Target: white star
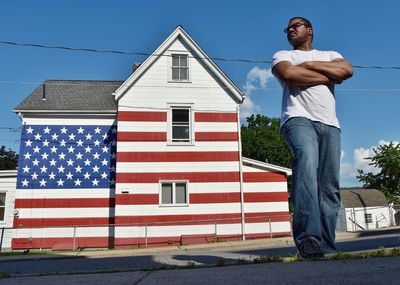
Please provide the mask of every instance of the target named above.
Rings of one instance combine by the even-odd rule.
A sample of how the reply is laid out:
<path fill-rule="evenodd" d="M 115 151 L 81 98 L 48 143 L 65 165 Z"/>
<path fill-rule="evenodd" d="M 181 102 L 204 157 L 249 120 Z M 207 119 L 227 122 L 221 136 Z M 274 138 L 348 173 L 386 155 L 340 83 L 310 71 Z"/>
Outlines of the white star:
<path fill-rule="evenodd" d="M 78 159 L 82 159 L 83 155 L 79 152 L 80 153 L 76 154 L 76 158 Z"/>
<path fill-rule="evenodd" d="M 108 151 L 107 145 L 106 147 L 105 145 L 102 149 L 103 153 L 107 153 Z"/>
<path fill-rule="evenodd" d="M 61 159 L 65 159 L 65 155 L 66 156 L 63 152 L 60 154 L 59 155 L 60 160 Z"/>
<path fill-rule="evenodd" d="M 70 172 L 66 175 L 67 179 L 72 179 L 73 178 L 73 174 Z"/>
<path fill-rule="evenodd" d="M 117 171 L 116 170 L 115 166 L 111 166 L 113 167 L 110 167 L 110 171 L 113 172 Z"/>
<path fill-rule="evenodd" d="M 102 162 L 101 162 L 103 166 L 106 166 L 108 163 L 109 162 L 105 159 L 104 158 Z"/>
<path fill-rule="evenodd" d="M 81 173 L 82 167 L 78 165 L 75 169 L 76 172 L 79 173 L 77 172 Z"/>
<path fill-rule="evenodd" d="M 38 132 L 35 136 L 35 140 L 40 140 L 41 138 L 41 136 Z"/>
<path fill-rule="evenodd" d="M 68 149 L 69 154 L 70 153 L 73 153 L 75 149 L 75 147 L 74 149 L 71 145 Z"/>
<path fill-rule="evenodd" d="M 93 186 L 98 186 L 99 181 L 95 178 L 92 182 Z"/>
<path fill-rule="evenodd" d="M 57 149 L 54 145 L 51 149 L 51 153 L 56 153 L 58 149 L 58 147 Z"/>
<path fill-rule="evenodd" d="M 82 182 L 78 177 L 78 179 L 73 182 L 75 182 L 75 186 L 81 186 L 81 182 Z"/>
<path fill-rule="evenodd" d="M 39 180 L 40 186 L 46 186 L 47 180 L 46 182 L 43 178 L 40 182 Z"/>
<path fill-rule="evenodd" d="M 47 172 L 47 168 L 44 164 L 44 166 L 40 168 L 42 173 L 46 173 Z"/>
<path fill-rule="evenodd" d="M 89 179 L 90 177 L 90 175 L 87 171 L 84 175 L 84 179 Z"/>
<path fill-rule="evenodd" d="M 28 180 L 24 179 L 22 182 L 22 186 L 25 187 L 27 187 L 29 182 Z"/>
<path fill-rule="evenodd" d="M 77 143 L 78 146 L 83 146 L 83 141 L 80 139 Z"/>
<path fill-rule="evenodd" d="M 60 172 L 64 173 L 65 168 L 61 165 L 58 169 L 58 172 Z"/>
<path fill-rule="evenodd" d="M 46 159 L 47 161 L 48 157 L 48 154 L 46 152 L 41 155 L 42 156 L 42 160 Z"/>
<path fill-rule="evenodd" d="M 107 173 L 105 172 L 104 171 L 101 175 L 102 179 L 107 179 Z"/>
<path fill-rule="evenodd" d="M 39 153 L 40 152 L 40 148 L 37 146 L 33 149 L 34 151 L 34 153 Z"/>
<path fill-rule="evenodd" d="M 74 140 L 75 138 L 75 136 L 72 132 L 69 136 L 69 140 Z"/>
<path fill-rule="evenodd" d="M 85 149 L 86 154 L 87 153 L 90 153 L 92 148 L 91 149 L 88 145 Z"/>
<path fill-rule="evenodd" d="M 117 128 L 115 127 L 114 126 L 111 130 L 114 135 L 117 131 Z"/>
<path fill-rule="evenodd" d="M 50 162 L 50 166 L 55 166 L 56 164 L 56 160 L 55 162 L 54 157 Z"/>
<path fill-rule="evenodd" d="M 114 153 L 112 153 L 111 156 L 112 159 L 115 159 L 116 158 L 116 154 Z"/>
<path fill-rule="evenodd" d="M 100 156 L 97 152 L 94 154 L 93 155 L 94 159 L 99 159 L 99 155 Z"/>
<path fill-rule="evenodd" d="M 74 161 L 71 159 L 70 158 L 67 162 L 68 167 L 69 166 L 73 166 Z"/>
<path fill-rule="evenodd" d="M 24 159 L 27 160 L 28 159 L 29 160 L 31 156 L 31 155 L 28 151 L 25 155 L 24 153 Z"/>
<path fill-rule="evenodd" d="M 58 186 L 63 186 L 64 182 L 61 178 L 57 181 Z"/>
<path fill-rule="evenodd" d="M 65 148 L 66 145 L 66 141 L 64 139 L 60 142 L 60 146 L 64 146 Z"/>
<path fill-rule="evenodd" d="M 30 168 L 26 165 L 23 169 L 23 173 L 29 173 Z"/>
<path fill-rule="evenodd" d="M 96 164 L 92 169 L 93 169 L 93 172 L 99 172 L 99 168 Z"/>
<path fill-rule="evenodd" d="M 78 134 L 83 134 L 84 130 L 81 126 L 78 130 Z"/>
<path fill-rule="evenodd" d="M 36 159 L 32 162 L 34 166 L 38 166 L 39 165 L 39 161 Z"/>
<path fill-rule="evenodd" d="M 33 131 L 34 129 L 30 127 L 26 130 L 27 134 L 33 134 Z"/>
<path fill-rule="evenodd" d="M 101 130 L 99 127 L 96 127 L 95 132 L 95 134 L 100 134 Z"/>
<path fill-rule="evenodd" d="M 85 136 L 86 138 L 86 140 L 91 140 L 92 139 L 92 135 L 89 133 Z"/>
<path fill-rule="evenodd" d="M 50 128 L 49 129 L 47 125 L 45 129 L 43 129 L 43 130 L 46 135 L 46 133 L 49 134 L 51 129 Z"/>
<path fill-rule="evenodd" d="M 63 134 L 66 134 L 68 129 L 65 128 L 65 125 L 61 130 L 62 135 Z"/>
<path fill-rule="evenodd" d="M 106 132 L 103 136 L 103 140 L 104 140 L 108 139 L 108 134 Z"/>
<path fill-rule="evenodd" d="M 58 138 L 58 136 L 55 132 L 52 136 L 52 139 L 56 141 Z"/>
<path fill-rule="evenodd" d="M 55 175 L 56 176 L 52 171 L 50 175 L 49 174 L 49 179 L 55 179 Z"/>
<path fill-rule="evenodd" d="M 48 147 L 49 145 L 49 143 L 47 139 L 44 141 L 43 140 L 43 145 L 44 147 Z"/>
<path fill-rule="evenodd" d="M 91 161 L 88 159 L 87 158 L 84 162 L 86 166 L 90 166 Z"/>
<path fill-rule="evenodd" d="M 30 146 L 32 146 L 32 142 L 33 141 L 29 140 L 25 142 L 26 146 L 32 147 Z"/>
<path fill-rule="evenodd" d="M 111 143 L 112 146 L 116 146 L 117 142 L 116 144 L 116 140 L 113 140 Z"/>
<path fill-rule="evenodd" d="M 97 139 L 94 143 L 95 146 L 100 146 L 100 141 Z"/>
<path fill-rule="evenodd" d="M 110 185 L 115 185 L 115 180 L 113 178 L 110 182 Z"/>
<path fill-rule="evenodd" d="M 32 180 L 36 180 L 38 178 L 38 174 L 35 172 L 31 175 L 32 179 Z"/>

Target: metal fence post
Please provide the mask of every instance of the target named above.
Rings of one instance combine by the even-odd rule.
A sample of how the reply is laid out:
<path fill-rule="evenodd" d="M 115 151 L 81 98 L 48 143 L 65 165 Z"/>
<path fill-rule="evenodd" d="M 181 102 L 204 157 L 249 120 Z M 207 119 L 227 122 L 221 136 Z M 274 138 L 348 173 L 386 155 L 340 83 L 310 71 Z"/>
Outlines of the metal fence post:
<path fill-rule="evenodd" d="M 76 226 L 74 226 L 73 229 L 73 243 L 72 250 L 75 251 L 76 245 Z"/>
<path fill-rule="evenodd" d="M 215 220 L 214 223 L 215 237 L 216 240 L 218 236 L 217 227 L 217 220 Z"/>
<path fill-rule="evenodd" d="M 1 231 L 0 246 L 0 252 L 2 252 L 3 237 L 4 235 L 5 228 L 3 227 Z"/>
<path fill-rule="evenodd" d="M 147 222 L 145 225 L 145 246 L 147 249 L 148 241 L 148 233 Z"/>
<path fill-rule="evenodd" d="M 271 217 L 268 218 L 269 222 L 269 226 L 270 234 L 270 238 L 272 238 L 273 237 L 272 230 Z"/>

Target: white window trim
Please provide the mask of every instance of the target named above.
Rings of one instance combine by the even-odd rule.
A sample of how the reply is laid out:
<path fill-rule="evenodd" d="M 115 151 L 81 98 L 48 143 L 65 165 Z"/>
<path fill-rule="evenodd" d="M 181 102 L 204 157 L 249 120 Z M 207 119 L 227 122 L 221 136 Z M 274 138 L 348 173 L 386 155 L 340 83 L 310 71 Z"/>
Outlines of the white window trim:
<path fill-rule="evenodd" d="M 7 191 L 0 191 L 0 194 L 5 194 L 5 202 L 4 206 L 0 206 L 0 208 L 4 208 L 4 215 L 3 219 L 0 219 L 0 224 L 3 224 L 1 225 L 5 224 L 6 215 L 7 213 L 6 214 L 7 202 Z"/>
<path fill-rule="evenodd" d="M 163 181 L 159 181 L 159 207 L 189 207 L 189 181 L 187 180 L 161 180 Z M 173 184 L 173 203 L 169 204 L 163 204 L 162 201 L 162 184 L 164 183 Z M 176 194 L 175 187 L 176 183 L 185 183 L 186 185 L 186 203 L 174 203 L 175 200 L 176 202 Z"/>
<path fill-rule="evenodd" d="M 191 146 L 195 144 L 194 120 L 194 104 L 192 103 L 168 103 L 167 106 L 168 110 L 167 115 L 167 145 L 172 145 Z M 180 108 L 185 109 L 189 109 L 189 129 L 190 127 L 189 134 L 189 141 L 187 142 L 176 142 L 172 141 L 172 109 L 178 109 Z"/>
<path fill-rule="evenodd" d="M 178 51 L 170 50 L 167 54 L 168 62 L 167 66 L 168 70 L 168 73 L 167 71 L 168 77 L 167 82 L 170 83 L 191 83 L 191 70 L 192 70 L 190 53 L 188 52 L 182 51 Z M 172 55 L 185 55 L 187 56 L 187 60 L 188 66 L 187 65 L 188 71 L 188 79 L 186 80 L 173 80 L 172 77 Z"/>

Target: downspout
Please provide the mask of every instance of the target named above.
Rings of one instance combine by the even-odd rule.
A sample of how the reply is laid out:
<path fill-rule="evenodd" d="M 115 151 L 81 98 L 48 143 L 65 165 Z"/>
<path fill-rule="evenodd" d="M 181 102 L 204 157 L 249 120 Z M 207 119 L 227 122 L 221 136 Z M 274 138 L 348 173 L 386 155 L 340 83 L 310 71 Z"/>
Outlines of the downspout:
<path fill-rule="evenodd" d="M 238 143 L 239 163 L 239 169 L 240 189 L 240 198 L 241 218 L 241 229 L 242 241 L 246 240 L 245 231 L 245 222 L 244 201 L 244 187 L 243 176 L 242 155 L 241 132 L 240 121 L 240 105 L 238 104 L 236 108 L 237 120 Z"/>

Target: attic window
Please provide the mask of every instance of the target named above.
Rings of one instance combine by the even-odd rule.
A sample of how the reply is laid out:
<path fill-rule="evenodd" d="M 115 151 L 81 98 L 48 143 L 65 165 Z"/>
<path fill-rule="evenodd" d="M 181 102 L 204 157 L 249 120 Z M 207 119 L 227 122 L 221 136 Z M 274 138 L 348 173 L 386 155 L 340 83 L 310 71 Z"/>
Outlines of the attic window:
<path fill-rule="evenodd" d="M 188 67 L 189 69 L 188 62 L 188 55 L 182 54 L 173 54 L 171 55 L 172 59 L 172 66 L 171 64 L 172 72 L 172 80 L 175 81 L 188 81 L 189 79 L 189 74 Z"/>

